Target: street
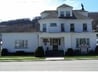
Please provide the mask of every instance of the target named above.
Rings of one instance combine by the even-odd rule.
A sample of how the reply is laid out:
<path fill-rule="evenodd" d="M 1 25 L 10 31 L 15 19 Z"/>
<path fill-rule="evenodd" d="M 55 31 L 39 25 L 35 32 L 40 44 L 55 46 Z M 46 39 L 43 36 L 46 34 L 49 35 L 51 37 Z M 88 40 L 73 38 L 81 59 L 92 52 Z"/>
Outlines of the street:
<path fill-rule="evenodd" d="M 97 71 L 98 69 L 98 60 L 74 60 L 70 61 L 39 61 L 25 62 L 0 62 L 0 71 L 32 71 L 30 70 L 37 71 L 89 71 L 87 70 L 92 71 Z"/>

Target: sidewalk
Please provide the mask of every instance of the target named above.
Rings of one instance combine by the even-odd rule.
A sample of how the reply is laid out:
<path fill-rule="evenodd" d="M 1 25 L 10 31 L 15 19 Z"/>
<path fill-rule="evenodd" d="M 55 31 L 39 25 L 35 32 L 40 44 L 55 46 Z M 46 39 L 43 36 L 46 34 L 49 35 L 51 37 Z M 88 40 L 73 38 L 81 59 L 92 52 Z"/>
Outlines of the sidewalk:
<path fill-rule="evenodd" d="M 47 60 L 52 61 L 59 61 L 60 59 L 60 61 L 65 59 L 63 58 L 65 57 L 48 57 L 44 60 L 49 61 Z"/>

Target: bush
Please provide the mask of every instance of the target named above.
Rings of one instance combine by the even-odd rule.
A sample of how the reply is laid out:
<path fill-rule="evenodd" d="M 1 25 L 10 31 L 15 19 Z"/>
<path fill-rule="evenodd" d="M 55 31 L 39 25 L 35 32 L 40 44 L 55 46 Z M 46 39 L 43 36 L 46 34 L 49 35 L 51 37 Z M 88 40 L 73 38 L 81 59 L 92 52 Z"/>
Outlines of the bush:
<path fill-rule="evenodd" d="M 75 50 L 74 53 L 74 55 L 78 56 L 81 55 L 81 51 L 79 50 Z"/>
<path fill-rule="evenodd" d="M 72 48 L 68 48 L 66 53 L 64 53 L 68 56 L 73 56 L 74 53 Z"/>
<path fill-rule="evenodd" d="M 4 56 L 8 55 L 9 51 L 8 53 L 8 49 L 4 48 L 3 50 L 2 48 L 1 55 Z"/>
<path fill-rule="evenodd" d="M 88 53 L 88 55 L 94 55 L 95 54 L 93 50 L 90 50 Z"/>
<path fill-rule="evenodd" d="M 45 56 L 44 53 L 43 46 L 42 48 L 41 46 L 37 48 L 35 52 L 35 56 L 38 57 L 44 57 Z"/>
<path fill-rule="evenodd" d="M 95 50 L 95 54 L 98 54 L 98 46 L 96 46 Z"/>
<path fill-rule="evenodd" d="M 16 51 L 15 55 L 21 56 L 26 54 L 25 53 L 24 51 L 23 51 Z"/>

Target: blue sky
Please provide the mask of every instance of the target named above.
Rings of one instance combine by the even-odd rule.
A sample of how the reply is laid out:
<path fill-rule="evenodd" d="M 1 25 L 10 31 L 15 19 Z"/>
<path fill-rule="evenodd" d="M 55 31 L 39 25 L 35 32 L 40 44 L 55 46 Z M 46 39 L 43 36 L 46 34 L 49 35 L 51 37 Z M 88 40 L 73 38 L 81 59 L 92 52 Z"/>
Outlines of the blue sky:
<path fill-rule="evenodd" d="M 56 8 L 60 5 L 65 3 L 66 4 L 73 6 L 73 9 L 81 9 L 81 3 L 83 3 L 85 10 L 92 12 L 98 12 L 98 0 L 0 0 L 0 23 L 1 21 L 10 20 L 22 18 L 29 18 L 31 19 L 36 16 L 39 16 L 42 11 L 47 10 L 56 10 Z"/>
<path fill-rule="evenodd" d="M 93 12 L 91 11 L 96 12 L 97 11 L 98 13 L 98 0 L 78 0 L 82 3 L 83 3 L 86 9 L 87 10 Z"/>

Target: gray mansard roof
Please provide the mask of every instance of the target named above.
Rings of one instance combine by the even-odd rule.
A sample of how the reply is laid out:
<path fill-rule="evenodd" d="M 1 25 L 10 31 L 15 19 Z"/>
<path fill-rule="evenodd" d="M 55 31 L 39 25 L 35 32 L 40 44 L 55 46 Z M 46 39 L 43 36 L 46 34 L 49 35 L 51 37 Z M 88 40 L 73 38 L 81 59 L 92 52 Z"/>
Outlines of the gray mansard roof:
<path fill-rule="evenodd" d="M 72 13 L 73 14 L 72 17 L 64 17 L 62 18 L 69 19 L 91 19 L 91 18 L 83 15 L 78 12 L 82 12 L 82 10 L 73 10 Z M 58 12 L 55 10 L 51 10 L 49 11 L 45 11 L 41 13 L 48 13 L 48 15 L 42 19 L 46 19 L 57 18 L 61 18 L 59 17 L 58 16 Z"/>

